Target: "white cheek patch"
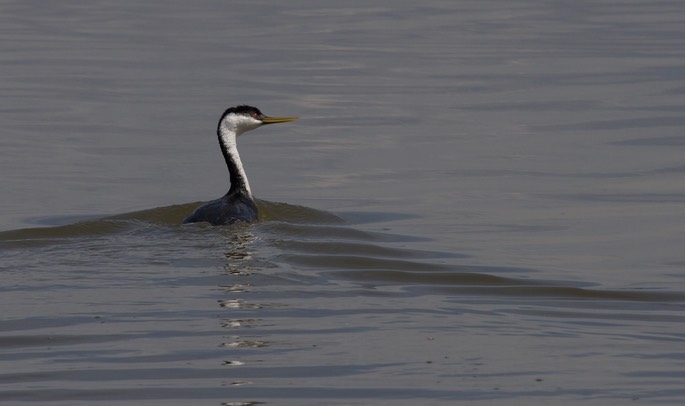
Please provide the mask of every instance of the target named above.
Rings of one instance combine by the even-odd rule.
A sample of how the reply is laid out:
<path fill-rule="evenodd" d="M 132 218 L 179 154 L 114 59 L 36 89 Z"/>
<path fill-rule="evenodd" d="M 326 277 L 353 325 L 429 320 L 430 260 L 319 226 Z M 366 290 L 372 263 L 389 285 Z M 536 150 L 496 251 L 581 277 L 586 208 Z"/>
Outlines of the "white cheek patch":
<path fill-rule="evenodd" d="M 243 133 L 257 128 L 264 124 L 261 121 L 249 116 L 231 114 L 224 119 L 223 125 L 226 129 L 239 135 Z"/>

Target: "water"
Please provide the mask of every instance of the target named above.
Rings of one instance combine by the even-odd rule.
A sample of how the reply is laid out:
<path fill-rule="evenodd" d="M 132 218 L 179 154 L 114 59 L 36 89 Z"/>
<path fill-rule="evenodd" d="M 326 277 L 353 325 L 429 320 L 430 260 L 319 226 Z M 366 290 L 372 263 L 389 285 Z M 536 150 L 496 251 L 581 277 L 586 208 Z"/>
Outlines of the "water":
<path fill-rule="evenodd" d="M 685 398 L 685 303 L 683 112 L 685 100 L 684 10 L 680 2 L 616 2 L 459 1 L 385 6 L 356 1 L 339 4 L 304 1 L 237 5 L 220 2 L 4 2 L 1 6 L 0 116 L 2 120 L 0 198 L 0 401 L 3 405 L 370 404 L 681 404 Z M 240 138 L 240 150 L 263 216 L 258 224 L 224 227 L 178 224 L 202 200 L 214 199 L 227 190 L 227 174 L 213 131 L 223 109 L 242 102 L 257 106 L 268 115 L 300 115 L 300 121 L 256 130 Z"/>

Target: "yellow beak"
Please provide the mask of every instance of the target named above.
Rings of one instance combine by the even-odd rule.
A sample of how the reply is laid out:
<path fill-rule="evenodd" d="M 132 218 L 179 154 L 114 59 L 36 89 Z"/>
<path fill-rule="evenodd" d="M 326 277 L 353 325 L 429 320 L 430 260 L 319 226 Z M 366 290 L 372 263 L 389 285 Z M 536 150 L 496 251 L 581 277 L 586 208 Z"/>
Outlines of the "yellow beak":
<path fill-rule="evenodd" d="M 278 123 L 289 122 L 294 121 L 298 119 L 298 117 L 265 117 L 261 119 L 261 120 L 263 124 L 269 124 Z"/>

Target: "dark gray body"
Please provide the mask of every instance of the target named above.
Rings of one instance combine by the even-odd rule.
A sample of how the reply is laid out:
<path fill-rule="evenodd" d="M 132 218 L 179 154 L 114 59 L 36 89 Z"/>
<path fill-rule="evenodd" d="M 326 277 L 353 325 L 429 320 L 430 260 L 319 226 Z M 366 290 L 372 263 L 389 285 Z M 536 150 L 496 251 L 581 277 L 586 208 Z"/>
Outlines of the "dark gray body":
<path fill-rule="evenodd" d="M 258 216 L 258 211 L 253 199 L 242 193 L 230 193 L 218 199 L 207 202 L 195 209 L 182 223 L 206 222 L 215 225 L 225 225 L 232 224 L 236 222 L 252 222 L 257 220 Z"/>

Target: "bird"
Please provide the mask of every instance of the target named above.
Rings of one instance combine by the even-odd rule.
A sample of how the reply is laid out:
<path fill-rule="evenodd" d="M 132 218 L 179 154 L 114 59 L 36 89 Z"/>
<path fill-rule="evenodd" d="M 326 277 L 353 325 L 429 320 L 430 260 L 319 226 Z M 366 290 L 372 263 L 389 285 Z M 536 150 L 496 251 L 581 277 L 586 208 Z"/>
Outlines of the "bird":
<path fill-rule="evenodd" d="M 250 188 L 249 184 L 237 147 L 237 138 L 244 133 L 268 124 L 291 122 L 298 119 L 298 117 L 267 117 L 256 107 L 245 105 L 240 105 L 226 109 L 218 123 L 217 133 L 220 146 L 228 169 L 230 181 L 230 188 L 225 195 L 217 199 L 202 204 L 183 220 L 183 224 L 205 222 L 214 225 L 227 225 L 239 222 L 255 222 L 258 217 L 258 210 Z"/>

